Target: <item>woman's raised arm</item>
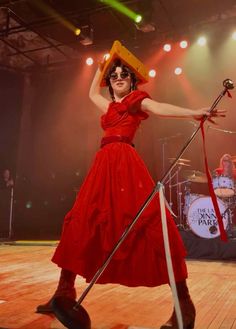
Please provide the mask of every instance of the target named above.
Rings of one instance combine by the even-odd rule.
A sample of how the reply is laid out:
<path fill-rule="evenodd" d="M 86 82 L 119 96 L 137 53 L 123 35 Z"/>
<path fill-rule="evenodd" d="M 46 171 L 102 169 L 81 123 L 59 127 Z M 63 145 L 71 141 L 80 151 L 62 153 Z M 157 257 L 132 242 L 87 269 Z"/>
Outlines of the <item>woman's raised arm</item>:
<path fill-rule="evenodd" d="M 93 79 L 89 92 L 89 96 L 93 103 L 100 109 L 104 112 L 106 112 L 109 105 L 109 102 L 105 97 L 101 95 L 100 78 L 100 68 L 98 68 Z"/>

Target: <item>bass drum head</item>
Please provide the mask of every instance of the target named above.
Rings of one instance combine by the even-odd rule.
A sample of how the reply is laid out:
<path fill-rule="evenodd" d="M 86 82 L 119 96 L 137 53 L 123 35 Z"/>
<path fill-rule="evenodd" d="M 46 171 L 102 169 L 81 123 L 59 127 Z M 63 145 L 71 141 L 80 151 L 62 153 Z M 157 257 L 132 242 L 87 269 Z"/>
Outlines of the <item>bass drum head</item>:
<path fill-rule="evenodd" d="M 202 198 L 195 199 L 190 206 L 187 215 L 187 220 L 190 227 L 193 232 L 200 237 L 207 238 L 207 239 L 214 238 L 218 237 L 220 234 L 218 224 L 211 198 L 209 197 L 200 197 Z M 218 204 L 223 220 L 223 224 L 225 229 L 227 228 L 228 220 L 228 212 L 225 204 L 219 199 L 217 199 Z"/>

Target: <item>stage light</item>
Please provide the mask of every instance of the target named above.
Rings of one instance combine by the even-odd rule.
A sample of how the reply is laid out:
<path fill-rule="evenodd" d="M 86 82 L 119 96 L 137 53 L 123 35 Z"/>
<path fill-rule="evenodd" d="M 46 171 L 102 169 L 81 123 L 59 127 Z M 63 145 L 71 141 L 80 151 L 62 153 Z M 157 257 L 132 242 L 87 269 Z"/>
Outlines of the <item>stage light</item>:
<path fill-rule="evenodd" d="M 171 45 L 170 44 L 166 44 L 163 46 L 163 50 L 166 52 L 170 52 L 171 50 Z"/>
<path fill-rule="evenodd" d="M 140 23 L 142 20 L 142 16 L 141 15 L 137 15 L 135 18 L 135 21 L 136 23 Z"/>
<path fill-rule="evenodd" d="M 197 42 L 199 46 L 203 46 L 206 45 L 207 42 L 206 37 L 202 36 L 198 38 Z"/>
<path fill-rule="evenodd" d="M 90 66 L 94 63 L 94 62 L 93 58 L 90 57 L 86 59 L 86 64 Z"/>
<path fill-rule="evenodd" d="M 81 26 L 81 31 L 79 35 L 78 34 L 78 39 L 82 45 L 86 46 L 94 44 L 93 43 L 93 27 L 89 24 L 87 25 Z"/>
<path fill-rule="evenodd" d="M 32 208 L 32 201 L 27 201 L 25 207 L 28 209 Z"/>
<path fill-rule="evenodd" d="M 236 40 L 236 31 L 234 31 L 232 35 L 232 39 L 235 40 Z"/>
<path fill-rule="evenodd" d="M 156 70 L 153 69 L 149 71 L 149 76 L 153 78 L 156 76 Z"/>
<path fill-rule="evenodd" d="M 110 54 L 108 53 L 106 53 L 103 57 L 104 60 L 106 61 L 110 58 Z"/>
<path fill-rule="evenodd" d="M 141 22 L 142 18 L 142 16 L 133 11 L 122 3 L 116 0 L 100 0 L 100 2 L 104 3 L 120 12 L 125 15 L 132 19 L 135 23 Z"/>
<path fill-rule="evenodd" d="M 182 74 L 182 69 L 179 67 L 177 67 L 174 72 L 175 72 L 176 75 L 178 75 Z"/>
<path fill-rule="evenodd" d="M 36 6 L 37 10 L 38 9 L 47 15 L 47 17 L 51 17 L 67 28 L 74 33 L 77 29 L 77 27 L 63 16 L 51 6 L 45 3 L 45 1 L 35 1 L 31 0 L 32 6 Z M 50 2 L 49 0 L 48 2 Z"/>
<path fill-rule="evenodd" d="M 187 48 L 188 44 L 189 43 L 185 40 L 182 40 L 179 45 L 180 45 L 180 47 L 184 49 L 185 48 Z"/>
<path fill-rule="evenodd" d="M 75 31 L 75 35 L 78 36 L 80 35 L 81 31 L 81 29 L 77 28 Z"/>

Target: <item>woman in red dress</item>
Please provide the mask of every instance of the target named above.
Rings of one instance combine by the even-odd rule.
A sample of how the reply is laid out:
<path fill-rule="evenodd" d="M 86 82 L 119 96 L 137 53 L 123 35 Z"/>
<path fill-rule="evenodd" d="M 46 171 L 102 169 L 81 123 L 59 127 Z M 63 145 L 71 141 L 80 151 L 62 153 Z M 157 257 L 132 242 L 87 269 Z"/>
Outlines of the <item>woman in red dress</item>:
<path fill-rule="evenodd" d="M 89 95 L 91 99 L 103 112 L 101 123 L 104 133 L 101 143 L 101 148 L 97 153 L 92 166 L 79 192 L 73 207 L 65 217 L 61 239 L 52 259 L 62 270 L 58 286 L 53 297 L 64 296 L 75 298 L 74 282 L 76 275 L 81 275 L 89 282 L 105 260 L 124 231 L 153 189 L 155 184 L 142 160 L 137 153 L 132 143 L 133 138 L 142 120 L 148 119 L 148 112 L 167 117 L 185 117 L 199 119 L 204 115 L 209 115 L 206 109 L 194 110 L 179 107 L 168 104 L 161 104 L 151 99 L 147 93 L 136 89 L 137 80 L 135 74 L 118 59 L 110 70 L 106 79 L 112 99 L 112 103 L 101 95 L 99 83 L 100 70 L 98 69 L 91 86 Z M 116 253 L 97 283 L 117 283 L 131 287 L 142 286 L 152 287 L 169 283 L 163 241 L 158 194 L 145 210 L 128 236 Z M 186 254 L 184 246 L 175 224 L 169 212 L 167 211 L 168 228 L 173 267 L 185 328 L 193 328 L 195 317 L 195 309 L 190 297 L 186 283 L 187 271 L 184 258 Z M 37 311 L 41 313 L 52 312 L 51 305 L 52 298 L 47 304 L 38 306 Z M 177 328 L 176 318 L 173 311 L 171 318 L 162 328 Z M 212 115 L 219 116 L 222 111 L 217 111 Z"/>

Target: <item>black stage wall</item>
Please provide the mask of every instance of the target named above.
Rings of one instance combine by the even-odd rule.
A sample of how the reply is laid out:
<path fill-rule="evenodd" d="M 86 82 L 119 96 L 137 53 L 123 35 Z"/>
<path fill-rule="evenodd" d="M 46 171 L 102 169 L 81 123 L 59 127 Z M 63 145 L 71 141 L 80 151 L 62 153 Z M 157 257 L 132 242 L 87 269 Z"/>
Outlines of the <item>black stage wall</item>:
<path fill-rule="evenodd" d="M 208 239 L 200 237 L 196 235 L 191 231 L 187 231 L 181 230 L 180 233 L 185 245 L 187 252 L 187 258 L 194 259 L 204 259 L 215 260 L 219 259 L 226 260 L 236 260 L 236 237 L 229 237 L 227 242 L 221 241 L 219 237 L 212 239 Z"/>
<path fill-rule="evenodd" d="M 3 187 L 3 171 L 8 168 L 11 176 L 15 182 L 16 180 L 16 170 L 17 164 L 18 146 L 22 105 L 22 98 L 23 82 L 24 78 L 22 74 L 4 69 L 0 69 L 0 142 L 0 238 L 8 237 L 9 231 L 10 208 L 11 194 L 11 190 Z"/>
<path fill-rule="evenodd" d="M 22 100 L 23 78 L 22 74 L 14 72 L 10 72 L 4 69 L 0 69 L 0 103 L 1 101 L 0 110 L 0 167 L 1 171 L 6 168 L 9 168 L 14 174 L 16 169 L 16 163 L 18 144 L 19 135 L 22 104 Z"/>

